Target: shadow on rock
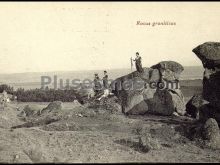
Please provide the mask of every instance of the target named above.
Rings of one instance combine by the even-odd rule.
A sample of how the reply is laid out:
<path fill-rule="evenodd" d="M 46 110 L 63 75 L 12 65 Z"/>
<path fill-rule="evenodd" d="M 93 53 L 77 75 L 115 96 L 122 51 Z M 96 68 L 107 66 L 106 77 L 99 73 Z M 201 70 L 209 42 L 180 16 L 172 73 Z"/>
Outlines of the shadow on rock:
<path fill-rule="evenodd" d="M 195 143 L 198 146 L 202 148 L 208 148 L 216 150 L 216 149 L 220 149 L 220 137 L 218 124 L 215 119 L 211 118 L 209 118 L 205 123 L 205 124 L 198 121 L 192 124 L 185 127 L 178 127 L 177 126 L 176 131 L 180 132 L 182 136 L 184 136 Z"/>

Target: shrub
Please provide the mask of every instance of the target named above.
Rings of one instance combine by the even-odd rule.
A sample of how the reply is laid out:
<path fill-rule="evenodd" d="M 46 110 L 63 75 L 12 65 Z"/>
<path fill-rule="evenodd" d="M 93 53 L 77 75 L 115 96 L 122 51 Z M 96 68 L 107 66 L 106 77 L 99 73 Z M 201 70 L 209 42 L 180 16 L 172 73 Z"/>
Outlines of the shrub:
<path fill-rule="evenodd" d="M 7 93 L 12 94 L 13 94 L 14 91 L 12 86 L 11 88 L 10 86 L 6 84 L 2 84 L 1 86 L 0 84 L 0 93 L 1 93 L 5 90 Z"/>
<path fill-rule="evenodd" d="M 0 86 L 0 92 L 3 92 L 4 89 L 7 93 L 17 96 L 17 101 L 28 102 L 50 102 L 58 100 L 64 102 L 71 102 L 75 100 L 77 92 L 75 90 L 71 89 L 66 90 L 56 89 L 47 89 L 49 88 L 44 89 L 40 89 L 36 88 L 37 89 L 32 89 L 26 90 L 22 88 L 18 88 L 15 92 L 13 89 L 13 87 L 11 87 L 5 84 L 1 85 Z"/>

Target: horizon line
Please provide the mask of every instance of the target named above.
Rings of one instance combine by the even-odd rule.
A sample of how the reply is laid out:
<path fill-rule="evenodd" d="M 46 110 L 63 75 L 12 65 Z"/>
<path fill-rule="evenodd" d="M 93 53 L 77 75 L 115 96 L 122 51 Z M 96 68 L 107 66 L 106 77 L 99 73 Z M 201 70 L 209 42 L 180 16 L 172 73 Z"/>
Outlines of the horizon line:
<path fill-rule="evenodd" d="M 29 71 L 25 72 L 20 72 L 4 73 L 0 73 L 0 75 L 6 75 L 15 74 L 19 74 L 34 73 L 46 73 L 61 72 L 77 72 L 92 71 L 100 71 L 109 70 L 113 70 L 128 69 L 132 69 L 130 68 L 113 68 L 111 69 L 92 69 L 82 70 L 84 69 L 80 70 L 62 70 L 46 71 L 33 71 L 27 72 Z M 182 66 L 185 67 L 204 67 L 201 65 L 184 65 L 186 66 Z M 149 68 L 151 67 L 146 67 Z"/>

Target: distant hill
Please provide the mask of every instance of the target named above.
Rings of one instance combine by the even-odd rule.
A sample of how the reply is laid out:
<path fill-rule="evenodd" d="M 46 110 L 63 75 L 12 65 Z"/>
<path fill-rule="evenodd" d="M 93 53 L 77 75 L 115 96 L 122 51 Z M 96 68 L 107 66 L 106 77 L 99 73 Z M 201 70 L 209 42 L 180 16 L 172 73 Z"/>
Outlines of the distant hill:
<path fill-rule="evenodd" d="M 98 73 L 102 79 L 103 74 L 103 70 L 90 70 L 88 71 L 66 71 L 46 72 L 37 72 L 29 73 L 31 72 L 23 73 L 4 74 L 0 74 L 0 83 L 3 84 L 3 83 L 8 84 L 12 86 L 16 89 L 20 87 L 22 87 L 26 89 L 35 88 L 40 88 L 41 76 L 49 76 L 53 79 L 54 75 L 56 75 L 58 79 L 63 79 L 64 83 L 68 78 L 71 82 L 71 80 L 76 79 L 84 80 L 85 79 L 92 79 L 93 81 L 94 73 Z M 203 71 L 203 67 L 201 66 L 186 66 L 188 67 L 184 67 L 184 70 L 181 76 L 181 79 L 186 80 L 198 79 L 202 79 Z M 110 79 L 114 79 L 118 77 L 122 76 L 131 72 L 131 70 L 129 69 L 107 69 L 109 76 Z"/>

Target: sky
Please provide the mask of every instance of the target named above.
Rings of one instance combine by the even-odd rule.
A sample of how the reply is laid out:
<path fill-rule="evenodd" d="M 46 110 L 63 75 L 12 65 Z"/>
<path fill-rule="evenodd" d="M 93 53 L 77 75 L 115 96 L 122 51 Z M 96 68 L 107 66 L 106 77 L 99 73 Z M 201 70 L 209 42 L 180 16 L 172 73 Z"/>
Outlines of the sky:
<path fill-rule="evenodd" d="M 139 52 L 142 57 L 142 66 L 149 67 L 161 61 L 170 60 L 178 62 L 184 66 L 200 66 L 201 62 L 191 50 L 198 45 L 208 41 L 214 41 L 218 42 L 220 39 L 220 2 L 0 2 L 0 73 L 40 72 L 57 71 L 91 70 L 125 68 L 130 68 L 130 57 L 135 58 L 135 52 Z M 137 25 L 137 21 L 148 22 L 152 25 L 153 22 L 173 22 L 177 25 L 158 25 L 154 26 L 144 25 Z"/>

